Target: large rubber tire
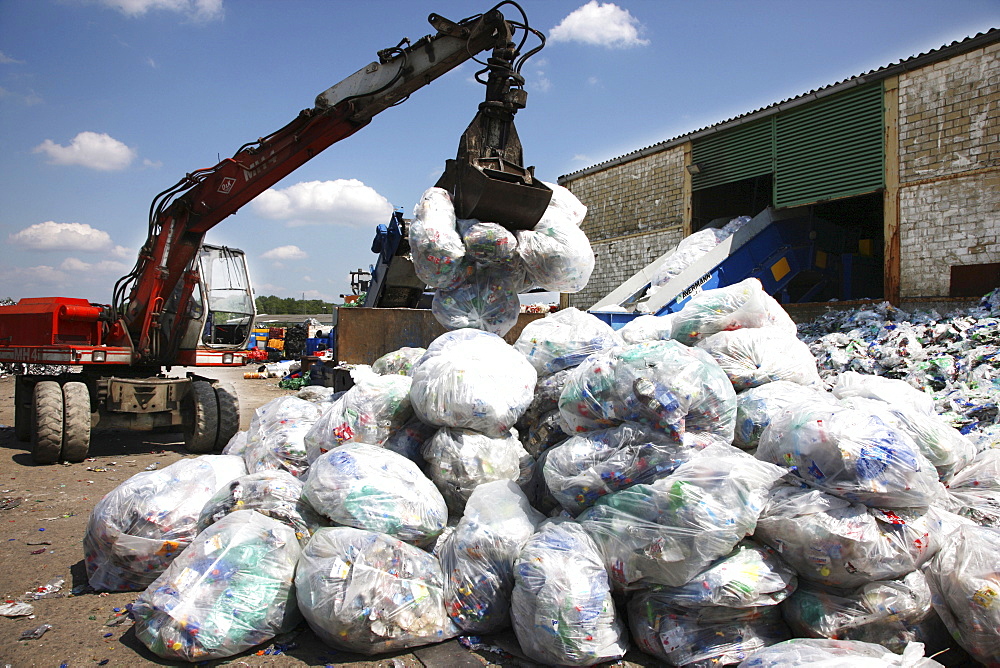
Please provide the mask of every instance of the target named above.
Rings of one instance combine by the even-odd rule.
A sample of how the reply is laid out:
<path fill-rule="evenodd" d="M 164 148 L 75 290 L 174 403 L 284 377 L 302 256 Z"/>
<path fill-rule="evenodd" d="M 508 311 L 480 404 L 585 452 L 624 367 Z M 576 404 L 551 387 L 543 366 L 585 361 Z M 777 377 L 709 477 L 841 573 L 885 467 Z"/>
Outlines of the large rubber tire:
<path fill-rule="evenodd" d="M 64 419 L 62 447 L 62 459 L 71 462 L 82 462 L 87 458 L 91 437 L 91 399 L 89 389 L 84 382 L 73 381 L 63 384 Z"/>
<path fill-rule="evenodd" d="M 33 461 L 38 464 L 49 464 L 58 462 L 62 448 L 64 416 L 62 387 L 56 381 L 42 381 L 35 384 L 33 392 L 31 411 L 31 440 Z"/>
<path fill-rule="evenodd" d="M 29 442 L 31 439 L 31 422 L 32 388 L 23 376 L 15 376 L 15 395 L 14 399 L 15 403 L 14 422 L 15 436 L 18 441 L 23 442 Z"/>
<path fill-rule="evenodd" d="M 229 383 L 217 383 L 214 388 L 218 405 L 218 431 L 215 450 L 221 451 L 239 430 L 240 420 L 240 412 L 239 401 L 235 387 Z"/>
<path fill-rule="evenodd" d="M 192 381 L 190 391 L 182 406 L 184 425 L 183 431 L 185 446 L 188 451 L 194 453 L 209 453 L 214 450 L 218 434 L 218 403 L 214 389 L 210 383 L 205 381 Z"/>

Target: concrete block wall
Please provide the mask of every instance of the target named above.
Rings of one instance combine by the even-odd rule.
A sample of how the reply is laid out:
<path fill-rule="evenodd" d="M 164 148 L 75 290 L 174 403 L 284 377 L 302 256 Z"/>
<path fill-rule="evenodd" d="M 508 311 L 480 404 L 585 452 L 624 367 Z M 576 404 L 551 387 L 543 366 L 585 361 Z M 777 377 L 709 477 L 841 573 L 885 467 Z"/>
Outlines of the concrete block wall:
<path fill-rule="evenodd" d="M 1000 262 L 1000 104 L 1000 44 L 994 44 L 899 76 L 899 157 L 900 297 L 948 296 L 951 266 Z"/>

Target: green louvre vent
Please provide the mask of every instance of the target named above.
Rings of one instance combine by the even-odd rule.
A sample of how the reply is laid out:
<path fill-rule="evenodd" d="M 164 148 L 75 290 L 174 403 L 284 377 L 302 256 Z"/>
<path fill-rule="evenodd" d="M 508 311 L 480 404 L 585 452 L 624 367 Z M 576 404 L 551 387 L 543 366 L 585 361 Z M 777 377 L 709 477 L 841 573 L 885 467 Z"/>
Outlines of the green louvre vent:
<path fill-rule="evenodd" d="M 696 191 L 722 184 L 734 182 L 773 172 L 773 120 L 769 118 L 699 139 L 692 143 L 692 162 L 700 167 L 701 172 L 692 176 L 692 189 Z"/>
<path fill-rule="evenodd" d="M 775 164 L 774 201 L 776 207 L 788 207 L 873 192 L 884 187 L 884 148 L 883 91 L 880 83 L 857 88 L 829 98 L 779 114 L 775 118 Z"/>

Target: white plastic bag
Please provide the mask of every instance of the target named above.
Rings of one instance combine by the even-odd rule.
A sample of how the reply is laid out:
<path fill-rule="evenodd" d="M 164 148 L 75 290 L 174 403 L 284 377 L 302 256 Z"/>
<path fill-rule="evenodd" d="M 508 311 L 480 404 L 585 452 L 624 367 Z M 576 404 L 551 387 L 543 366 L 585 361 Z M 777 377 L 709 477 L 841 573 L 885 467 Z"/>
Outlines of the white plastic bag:
<path fill-rule="evenodd" d="M 719 332 L 700 341 L 697 345 L 708 352 L 720 365 L 732 382 L 737 392 L 778 380 L 792 381 L 801 385 L 822 387 L 815 359 L 807 345 L 794 336 L 779 328 L 773 327 L 759 328 L 748 328 Z"/>
<path fill-rule="evenodd" d="M 414 209 L 414 219 L 409 228 L 408 237 L 414 269 L 419 279 L 432 288 L 452 288 L 472 272 L 472 264 L 466 257 L 466 250 L 457 229 L 454 207 L 450 196 L 446 190 L 434 187 L 426 190 Z"/>
<path fill-rule="evenodd" d="M 579 365 L 590 354 L 603 351 L 622 344 L 622 340 L 609 325 L 589 313 L 570 307 L 526 324 L 513 347 L 524 355 L 541 376 Z"/>
<path fill-rule="evenodd" d="M 519 263 L 506 262 L 493 264 L 475 264 L 473 271 L 450 288 L 440 288 L 435 293 L 431 306 L 434 317 L 446 329 L 476 328 L 502 336 L 516 325 L 520 311 L 519 291 L 524 284 L 524 268 Z"/>
<path fill-rule="evenodd" d="M 673 314 L 669 313 L 662 315 L 655 315 L 649 314 L 641 315 L 629 321 L 617 331 L 625 343 L 637 343 L 645 341 L 667 340 L 672 338 L 672 326 Z"/>
<path fill-rule="evenodd" d="M 776 327 L 792 335 L 797 333 L 796 325 L 776 300 L 765 292 L 759 279 L 750 278 L 726 287 L 706 290 L 691 298 L 672 318 L 672 338 L 690 346 L 718 332 L 746 328 Z"/>
<path fill-rule="evenodd" d="M 304 439 L 306 434 L 322 414 L 322 408 L 317 404 L 290 396 L 284 396 L 273 400 L 256 409 L 248 431 L 247 447 L 242 454 L 249 472 L 284 469 L 296 476 L 302 476 L 309 467 Z"/>
<path fill-rule="evenodd" d="M 383 355 L 374 362 L 371 367 L 372 371 L 380 375 L 388 375 L 395 374 L 408 376 L 411 375 L 413 365 L 420 359 L 426 351 L 426 348 L 416 347 L 403 347 L 397 350 L 392 351 Z"/>
<path fill-rule="evenodd" d="M 943 668 L 942 664 L 929 658 L 924 658 L 924 646 L 920 643 L 910 643 L 900 656 L 880 645 L 856 640 L 839 640 L 794 638 L 757 651 L 739 664 L 738 668 L 892 668 Z"/>
<path fill-rule="evenodd" d="M 833 404 L 836 400 L 834 396 L 817 388 L 805 387 L 795 382 L 783 380 L 778 380 L 745 390 L 737 394 L 736 426 L 733 444 L 741 448 L 749 450 L 757 447 L 762 433 L 774 417 L 778 415 L 788 406 L 802 402 L 806 397 Z"/>
<path fill-rule="evenodd" d="M 497 223 L 491 222 L 484 222 L 474 219 L 458 219 L 457 227 L 467 252 L 467 256 L 478 263 L 487 263 L 506 262 L 514 259 L 516 251 L 517 241 L 514 233 Z"/>
<path fill-rule="evenodd" d="M 586 286 L 595 266 L 595 257 L 588 238 L 579 226 L 585 216 L 586 208 L 568 189 L 546 183 L 553 191 L 553 196 L 542 217 L 532 230 L 520 230 L 516 232 L 517 252 L 523 263 L 532 282 L 545 290 L 561 292 L 578 292 Z"/>

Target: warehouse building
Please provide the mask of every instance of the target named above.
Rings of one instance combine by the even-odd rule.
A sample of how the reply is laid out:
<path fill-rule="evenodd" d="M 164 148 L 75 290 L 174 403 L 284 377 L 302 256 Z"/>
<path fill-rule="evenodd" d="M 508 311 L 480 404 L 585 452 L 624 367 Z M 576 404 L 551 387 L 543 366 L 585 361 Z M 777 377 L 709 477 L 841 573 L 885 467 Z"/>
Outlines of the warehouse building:
<path fill-rule="evenodd" d="M 583 224 L 598 260 L 589 285 L 580 293 L 562 296 L 562 305 L 586 309 L 697 230 L 742 215 L 753 216 L 768 207 L 781 210 L 799 207 L 823 221 L 824 248 L 833 250 L 815 258 L 817 271 L 842 273 L 818 291 L 785 299 L 815 301 L 874 298 L 902 304 L 981 295 L 1000 284 L 1000 29 L 993 30 L 560 177 L 559 181 L 590 208 Z"/>

